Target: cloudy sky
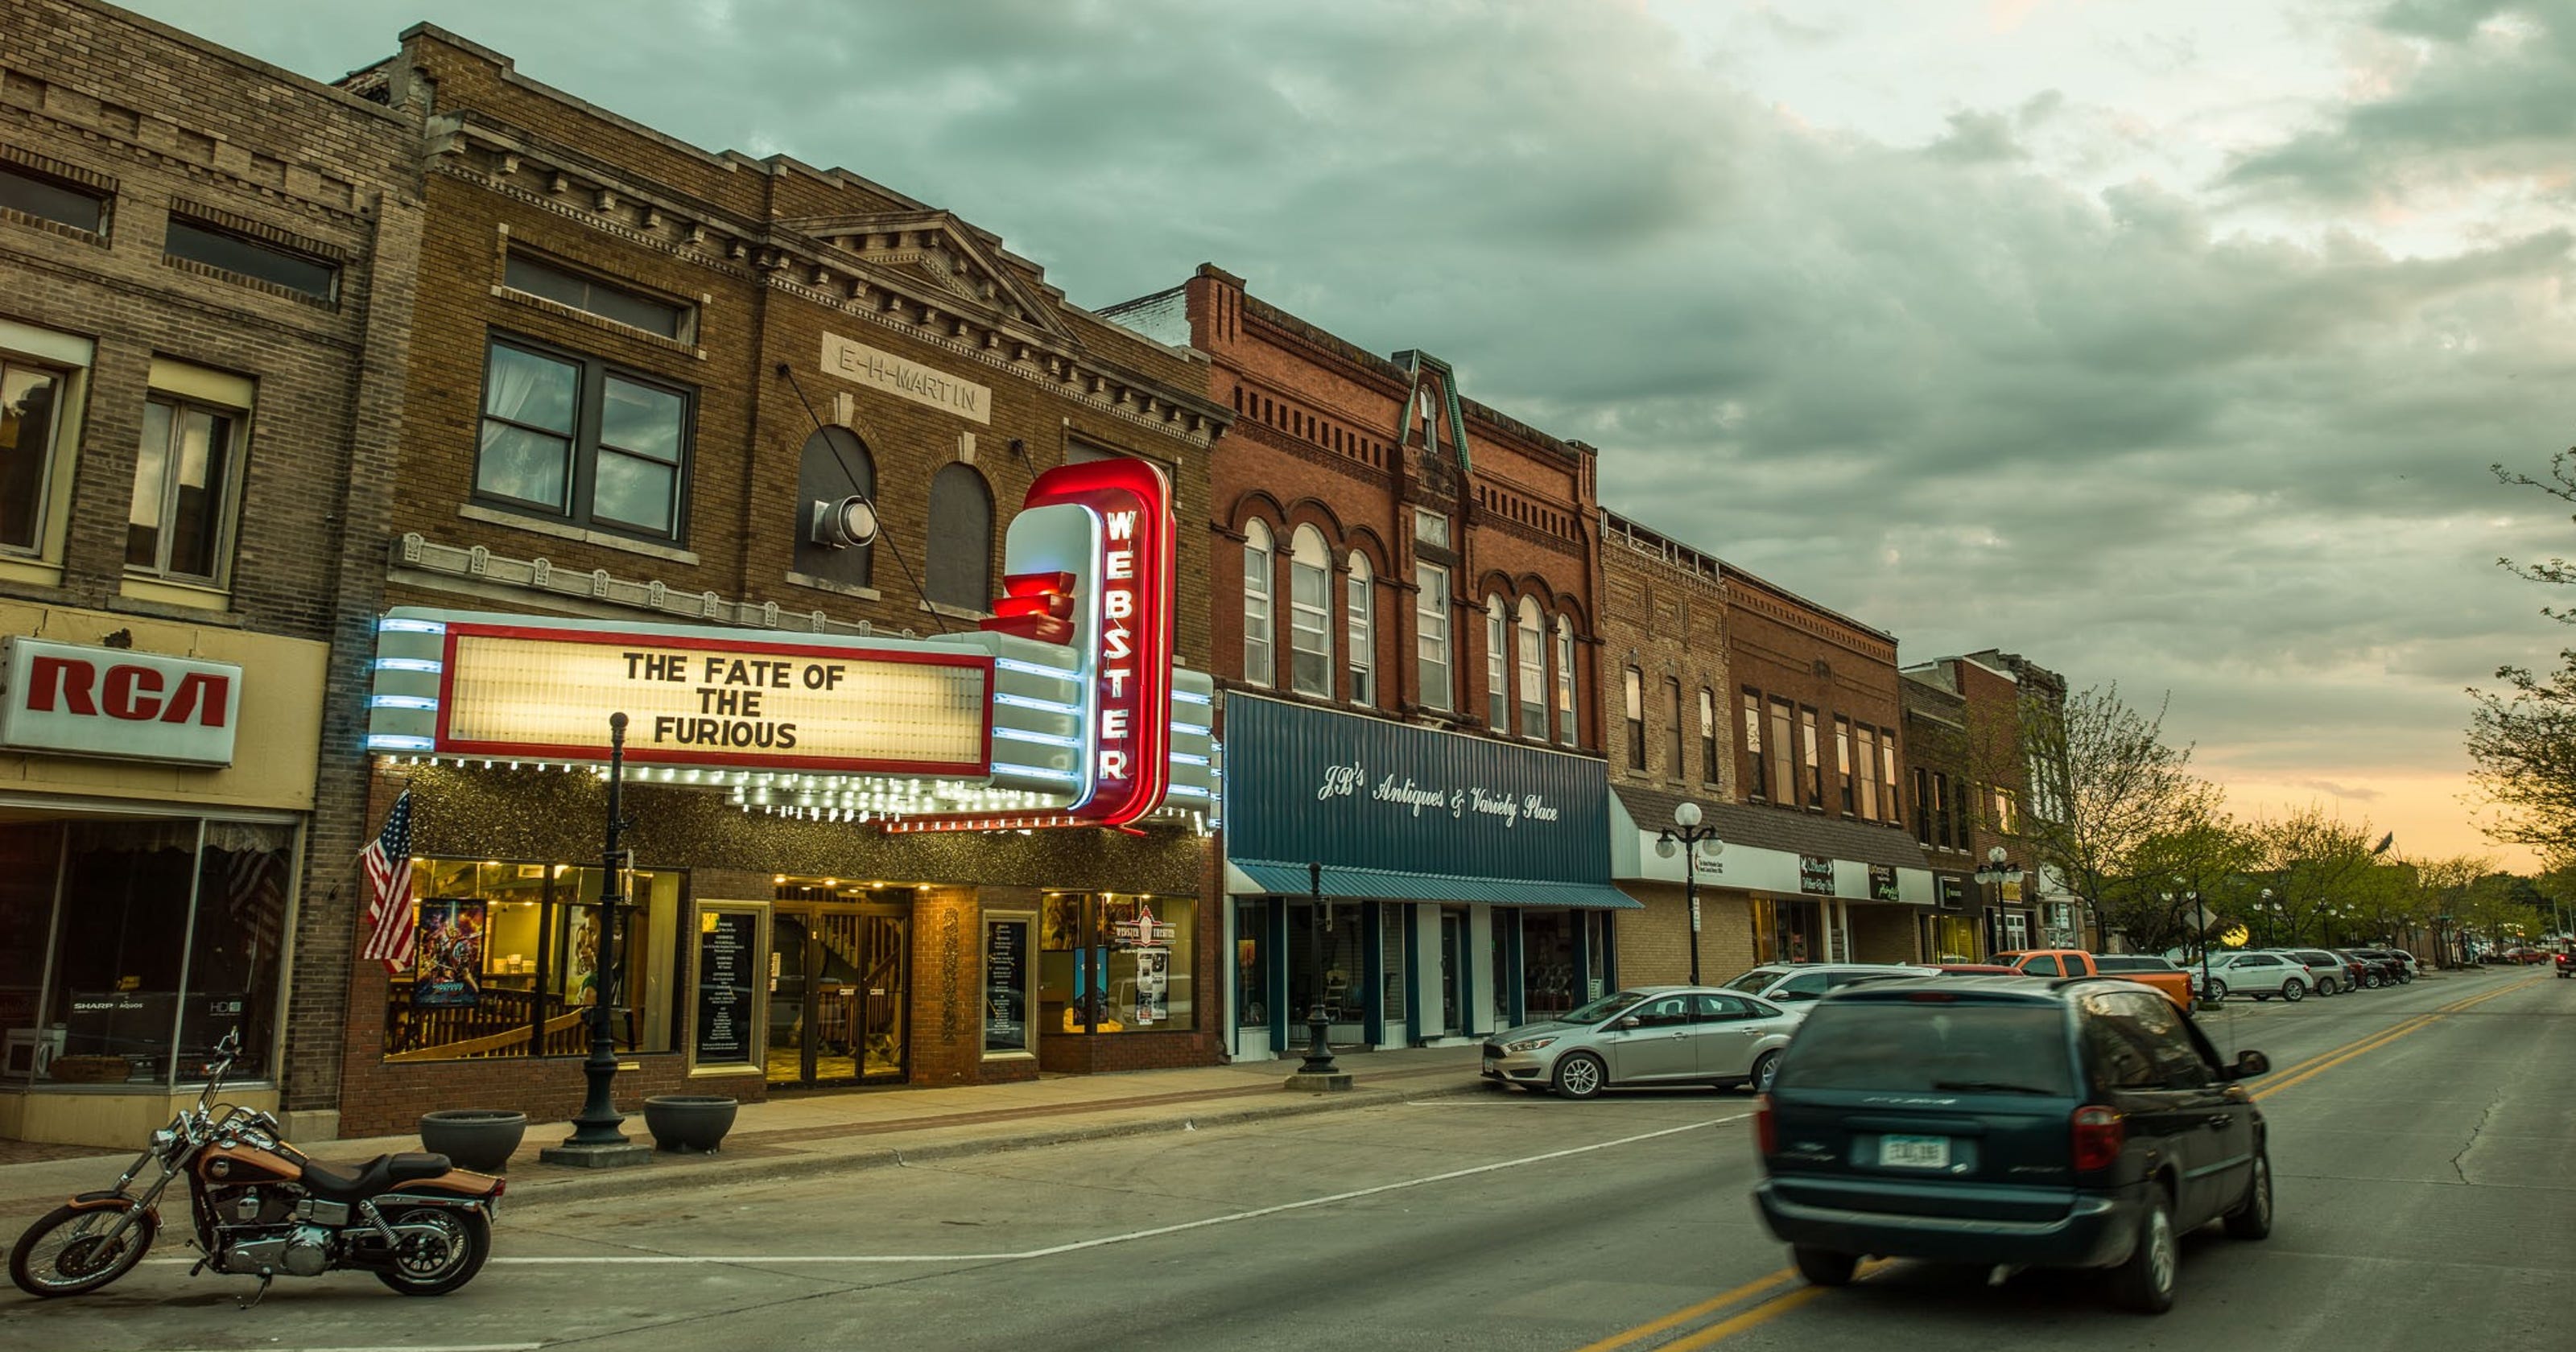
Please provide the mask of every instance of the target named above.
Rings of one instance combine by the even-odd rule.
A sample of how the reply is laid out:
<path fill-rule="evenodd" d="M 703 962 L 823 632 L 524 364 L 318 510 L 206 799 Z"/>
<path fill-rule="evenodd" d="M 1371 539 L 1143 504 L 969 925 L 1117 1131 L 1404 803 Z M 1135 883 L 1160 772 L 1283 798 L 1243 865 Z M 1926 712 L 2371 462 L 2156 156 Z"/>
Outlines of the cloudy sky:
<path fill-rule="evenodd" d="M 1424 348 L 1456 363 L 1469 393 L 1551 431 L 1599 444 L 1609 505 L 1899 635 L 1909 660 L 1998 645 L 2151 706 L 2170 690 L 2169 727 L 2247 815 L 2313 804 L 2393 830 L 2410 856 L 2486 851 L 2466 802 L 2463 687 L 2576 639 L 2535 613 L 2551 597 L 2492 561 L 2576 551 L 2563 505 L 2494 482 L 2490 461 L 2535 471 L 2576 439 L 2570 209 L 2576 175 L 2576 0 L 717 0 L 688 5 L 577 0 L 143 0 L 143 11 L 324 79 L 388 55 L 402 26 L 425 18 L 516 57 L 521 71 L 697 143 L 845 166 L 996 230 L 1081 303 L 1100 306 L 1177 282 L 1204 259 L 1246 276 L 1257 293 L 1372 349 Z"/>

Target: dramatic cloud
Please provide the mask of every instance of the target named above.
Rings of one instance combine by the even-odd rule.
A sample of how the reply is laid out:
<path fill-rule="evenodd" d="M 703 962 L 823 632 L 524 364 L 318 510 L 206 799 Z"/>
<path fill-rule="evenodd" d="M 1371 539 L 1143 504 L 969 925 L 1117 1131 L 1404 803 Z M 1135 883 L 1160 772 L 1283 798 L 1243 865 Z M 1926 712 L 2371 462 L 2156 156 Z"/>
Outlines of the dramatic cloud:
<path fill-rule="evenodd" d="M 2170 727 L 2256 811 L 2327 796 L 2369 813 L 2418 853 L 2475 848 L 2460 790 L 2466 686 L 2505 662 L 2543 661 L 2567 635 L 2533 613 L 2548 598 L 2492 561 L 2567 552 L 2568 524 L 2547 499 L 2497 486 L 2489 461 L 2535 470 L 2572 436 L 2559 397 L 2576 373 L 2567 201 L 2576 148 L 2576 18 L 2567 3 L 2461 0 L 2259 6 L 2216 0 L 2136 7 L 1969 0 L 1892 9 L 1879 0 L 1726 7 L 1533 0 L 871 4 L 721 0 L 654 27 L 619 5 L 458 0 L 434 21 L 515 57 L 524 73 L 695 142 L 846 166 L 994 229 L 1094 306 L 1175 283 L 1205 259 L 1247 276 L 1256 292 L 1374 350 L 1421 347 L 1458 363 L 1473 394 L 1552 431 L 1601 445 L 1608 503 L 1900 636 L 1909 659 L 1996 645 L 2147 700 L 2172 691 Z M 287 0 L 213 8 L 152 0 L 148 12 L 323 77 L 388 54 L 417 0 Z"/>

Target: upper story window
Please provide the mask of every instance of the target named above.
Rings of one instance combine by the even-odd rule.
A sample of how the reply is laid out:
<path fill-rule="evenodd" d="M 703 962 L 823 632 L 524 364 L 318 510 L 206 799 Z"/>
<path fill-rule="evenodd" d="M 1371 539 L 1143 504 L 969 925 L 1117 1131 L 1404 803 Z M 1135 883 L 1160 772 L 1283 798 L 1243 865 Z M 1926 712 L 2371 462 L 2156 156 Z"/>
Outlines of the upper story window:
<path fill-rule="evenodd" d="M 1758 799 L 1766 797 L 1769 790 L 1768 769 L 1764 750 L 1763 721 L 1760 695 L 1755 691 L 1747 690 L 1742 693 L 1742 711 L 1743 731 L 1747 760 L 1747 776 L 1745 788 L 1748 797 Z"/>
<path fill-rule="evenodd" d="M 680 537 L 694 409 L 690 393 L 587 356 L 496 337 L 489 342 L 476 480 L 476 494 L 544 514 L 627 534 L 669 539 Z"/>
<path fill-rule="evenodd" d="M 1274 590 L 1275 539 L 1265 523 L 1255 520 L 1247 523 L 1244 553 L 1244 655 L 1243 678 L 1251 684 L 1267 687 L 1275 683 Z"/>
<path fill-rule="evenodd" d="M 1510 642 L 1509 625 L 1501 598 L 1489 595 L 1486 605 L 1486 677 L 1489 728 L 1498 733 L 1509 730 L 1508 647 Z"/>
<path fill-rule="evenodd" d="M 1415 567 L 1417 655 L 1419 701 L 1424 707 L 1445 712 L 1455 709 L 1453 662 L 1448 569 L 1438 565 L 1419 563 Z"/>
<path fill-rule="evenodd" d="M 1858 787 L 1858 814 L 1863 820 L 1880 821 L 1879 790 L 1874 770 L 1879 760 L 1877 730 L 1863 725 L 1857 732 L 1861 771 Z"/>
<path fill-rule="evenodd" d="M 1773 772 L 1771 789 L 1773 801 L 1780 806 L 1794 806 L 1800 802 L 1797 781 L 1796 751 L 1792 740 L 1793 706 L 1787 701 L 1774 698 L 1769 701 L 1769 744 L 1772 749 L 1770 758 Z"/>
<path fill-rule="evenodd" d="M 1576 648 L 1571 622 L 1565 615 L 1558 615 L 1555 627 L 1555 679 L 1557 727 L 1557 739 L 1560 744 L 1571 746 L 1578 741 L 1576 671 L 1575 664 Z"/>
<path fill-rule="evenodd" d="M 1665 771 L 1666 778 L 1678 780 L 1685 776 L 1687 762 L 1685 744 L 1687 735 L 1683 688 L 1678 678 L 1666 677 L 1665 682 L 1669 718 L 1668 739 L 1668 764 Z"/>
<path fill-rule="evenodd" d="M 1924 768 L 1918 766 L 1913 768 L 1911 775 L 1914 798 L 1917 808 L 1915 815 L 1915 832 L 1918 842 L 1928 846 L 1933 843 L 1931 804 L 1929 800 L 1930 784 L 1928 773 Z"/>
<path fill-rule="evenodd" d="M 223 227 L 174 215 L 168 221 L 165 242 L 166 255 L 268 283 L 323 301 L 334 300 L 339 267 L 333 262 Z"/>
<path fill-rule="evenodd" d="M 1834 731 L 1840 790 L 1840 810 L 1846 817 L 1856 812 L 1856 789 L 1852 757 L 1852 725 L 1848 718 L 1837 716 L 1834 722 Z"/>
<path fill-rule="evenodd" d="M 1298 693 L 1327 698 L 1332 694 L 1332 654 L 1330 612 L 1331 555 L 1320 530 L 1308 524 L 1293 532 L 1290 555 L 1290 687 Z"/>
<path fill-rule="evenodd" d="M 873 543 L 860 543 L 831 522 L 837 505 L 856 495 L 874 502 L 876 485 L 874 461 L 865 443 L 848 426 L 830 425 L 813 432 L 801 447 L 793 525 L 795 570 L 807 578 L 859 588 L 871 587 Z"/>
<path fill-rule="evenodd" d="M 1901 824 L 1902 815 L 1897 794 L 1896 737 L 1893 729 L 1879 729 L 1879 769 L 1880 793 L 1884 811 L 1884 820 L 1892 824 Z"/>
<path fill-rule="evenodd" d="M 155 391 L 147 402 L 130 505 L 126 560 L 128 571 L 219 588 L 226 583 L 239 487 L 244 412 Z"/>
<path fill-rule="evenodd" d="M 1374 590 L 1371 568 L 1365 555 L 1355 551 L 1351 556 L 1347 584 L 1346 618 L 1347 665 L 1350 701 L 1361 706 L 1375 705 L 1376 699 L 1375 683 Z"/>
<path fill-rule="evenodd" d="M 1643 771 L 1646 767 L 1646 745 L 1641 670 L 1632 666 L 1624 669 L 1622 675 L 1627 751 L 1631 770 Z"/>
<path fill-rule="evenodd" d="M 86 232 L 103 235 L 106 231 L 111 197 L 100 191 L 17 164 L 0 163 L 0 207 Z"/>
<path fill-rule="evenodd" d="M 622 286 L 603 281 L 513 251 L 504 262 L 504 284 L 512 289 L 666 338 L 686 342 L 691 336 L 692 307 L 661 300 Z"/>
<path fill-rule="evenodd" d="M 0 354 L 0 550 L 31 554 L 42 552 L 62 414 L 61 400 L 69 383 L 67 373 Z"/>
<path fill-rule="evenodd" d="M 1546 677 L 1546 639 L 1542 619 L 1535 601 L 1525 597 L 1519 604 L 1516 628 L 1517 696 L 1521 736 L 1544 740 L 1549 730 Z"/>
<path fill-rule="evenodd" d="M 1999 834 L 2008 836 L 2016 834 L 2019 829 L 2018 793 L 2010 787 L 1998 786 L 1993 789 L 1995 830 Z"/>
<path fill-rule="evenodd" d="M 1719 757 L 1719 727 L 1713 691 L 1703 686 L 1698 692 L 1698 705 L 1701 761 L 1700 776 L 1703 783 L 1716 784 L 1720 780 Z"/>
<path fill-rule="evenodd" d="M 1803 708 L 1800 711 L 1800 733 L 1802 740 L 1802 758 L 1806 781 L 1806 804 L 1809 808 L 1821 810 L 1824 804 L 1823 776 L 1820 755 L 1818 716 L 1816 710 Z"/>
<path fill-rule="evenodd" d="M 994 530 L 994 508 L 991 494 L 982 476 L 969 465 L 954 462 L 942 467 L 934 477 L 929 501 L 928 546 L 924 584 L 926 599 L 935 604 L 976 612 L 990 612 L 994 600 L 991 576 Z"/>

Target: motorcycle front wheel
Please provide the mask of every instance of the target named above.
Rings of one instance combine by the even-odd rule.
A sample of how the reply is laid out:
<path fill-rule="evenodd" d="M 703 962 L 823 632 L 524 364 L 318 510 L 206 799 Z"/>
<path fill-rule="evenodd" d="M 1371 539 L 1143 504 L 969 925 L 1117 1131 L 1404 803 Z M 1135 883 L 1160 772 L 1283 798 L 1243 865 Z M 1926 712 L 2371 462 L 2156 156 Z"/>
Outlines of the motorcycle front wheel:
<path fill-rule="evenodd" d="M 380 1281 L 398 1293 L 411 1296 L 438 1296 L 462 1287 L 477 1274 L 490 1255 L 490 1227 L 488 1218 L 476 1211 L 423 1205 L 387 1214 L 385 1221 L 399 1231 L 408 1226 L 438 1231 L 438 1236 L 403 1233 L 388 1265 L 376 1272 Z"/>
<path fill-rule="evenodd" d="M 23 1292 L 42 1298 L 82 1295 L 103 1288 L 135 1268 L 155 1239 L 158 1227 L 149 1210 L 93 1207 L 77 1208 L 66 1204 L 48 1213 L 21 1235 L 10 1253 L 10 1278 Z"/>

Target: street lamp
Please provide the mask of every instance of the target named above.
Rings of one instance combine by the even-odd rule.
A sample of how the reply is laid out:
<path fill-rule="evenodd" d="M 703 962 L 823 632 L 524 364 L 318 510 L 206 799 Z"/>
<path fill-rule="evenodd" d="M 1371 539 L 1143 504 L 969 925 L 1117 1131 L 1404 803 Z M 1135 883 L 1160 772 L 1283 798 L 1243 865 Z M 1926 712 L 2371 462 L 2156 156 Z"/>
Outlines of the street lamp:
<path fill-rule="evenodd" d="M 2265 948 L 2271 948 L 2274 943 L 2275 922 L 2282 909 L 2274 900 L 2275 894 L 2272 889 L 2267 887 L 2260 890 L 2260 900 L 2258 908 L 2263 914 L 2265 925 Z"/>
<path fill-rule="evenodd" d="M 1329 904 L 1323 896 L 1320 879 L 1321 863 L 1309 863 L 1311 907 L 1309 920 L 1311 967 L 1313 993 L 1308 1020 L 1310 1035 L 1309 1047 L 1298 1072 L 1300 1076 L 1332 1076 L 1338 1072 L 1328 1044 L 1329 1015 L 1326 1006 L 1325 956 L 1324 933 L 1330 918 Z"/>
<path fill-rule="evenodd" d="M 1656 848 L 1659 856 L 1668 859 L 1680 852 L 1684 857 L 1685 889 L 1689 931 L 1689 981 L 1693 986 L 1701 983 L 1700 946 L 1701 910 L 1696 891 L 1696 873 L 1700 846 L 1706 842 L 1711 857 L 1722 854 L 1724 846 L 1714 827 L 1701 827 L 1703 812 L 1696 802 L 1686 800 L 1676 805 L 1673 812 L 1674 825 L 1659 832 Z"/>
<path fill-rule="evenodd" d="M 2198 937 L 2201 972 L 2201 990 L 2204 1000 L 2211 987 L 2208 946 L 2208 918 L 2200 908 L 2200 894 L 2194 889 L 2187 888 L 2180 893 L 2168 892 L 2160 893 L 2160 900 L 2170 908 L 2178 900 L 2190 907 L 2195 932 Z"/>
<path fill-rule="evenodd" d="M 619 1129 L 623 1119 L 614 1104 L 613 1082 L 619 1068 L 614 1043 L 614 1022 L 619 998 L 617 936 L 623 901 L 619 880 L 624 857 L 619 838 L 629 824 L 622 816 L 622 773 L 627 713 L 611 714 L 607 809 L 591 1019 L 591 1050 L 583 1065 L 587 1100 L 573 1122 L 575 1131 L 559 1145 L 539 1152 L 545 1162 L 588 1167 L 612 1167 L 649 1163 L 651 1148 L 629 1139 Z"/>
<path fill-rule="evenodd" d="M 1990 954 L 2002 949 L 1996 929 L 1999 923 L 2000 885 L 2007 883 L 2019 883 L 2024 876 L 2024 870 L 2007 862 L 2006 850 L 2001 845 L 1989 848 L 1985 862 L 1974 870 L 1973 877 L 1980 886 L 1995 885 L 1998 890 L 1994 900 L 1995 911 L 1990 912 L 1988 924 L 1988 946 Z"/>

